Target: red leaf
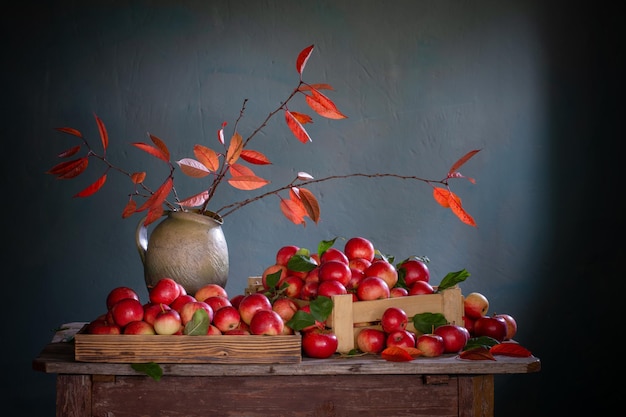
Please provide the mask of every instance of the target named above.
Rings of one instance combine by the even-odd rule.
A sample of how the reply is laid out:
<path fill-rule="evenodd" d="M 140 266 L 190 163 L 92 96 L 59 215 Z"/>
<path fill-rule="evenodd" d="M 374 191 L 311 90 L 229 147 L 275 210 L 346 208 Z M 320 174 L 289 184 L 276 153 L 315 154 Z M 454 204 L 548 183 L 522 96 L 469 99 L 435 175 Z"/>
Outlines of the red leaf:
<path fill-rule="evenodd" d="M 87 197 L 92 195 L 100 189 L 105 183 L 107 178 L 107 174 L 103 174 L 100 178 L 90 185 L 78 193 L 73 196 L 74 197 Z"/>
<path fill-rule="evenodd" d="M 56 128 L 57 131 L 75 136 L 80 137 L 78 138 L 83 138 L 81 132 L 73 128 L 66 127 L 62 127 L 60 128 Z"/>
<path fill-rule="evenodd" d="M 433 197 L 438 204 L 445 208 L 449 208 L 449 204 L 448 200 L 450 193 L 450 191 L 446 189 L 439 187 L 434 187 L 433 190 Z"/>
<path fill-rule="evenodd" d="M 312 52 L 314 48 L 314 45 L 310 45 L 301 51 L 298 56 L 296 62 L 296 66 L 297 72 L 301 75 Z"/>
<path fill-rule="evenodd" d="M 56 165 L 50 170 L 47 173 L 57 176 L 57 179 L 69 179 L 74 178 L 84 172 L 88 165 L 88 157 L 84 157 L 77 159 L 63 162 Z"/>
<path fill-rule="evenodd" d="M 207 168 L 211 171 L 217 171 L 219 167 L 219 159 L 217 153 L 211 149 L 205 146 L 201 145 L 194 145 L 193 152 L 197 159 Z"/>
<path fill-rule="evenodd" d="M 193 178 L 202 178 L 208 176 L 211 172 L 205 165 L 200 162 L 190 158 L 185 158 L 178 161 L 176 161 L 179 166 L 184 174 Z"/>
<path fill-rule="evenodd" d="M 235 188 L 242 190 L 254 190 L 263 187 L 270 182 L 260 177 L 254 176 L 236 175 L 229 179 L 228 178 L 228 183 Z"/>
<path fill-rule="evenodd" d="M 317 113 L 321 116 L 332 119 L 343 119 L 347 117 L 340 112 L 337 108 L 333 102 L 324 95 L 317 90 L 311 88 L 312 96 L 307 95 L 306 100 L 307 104 Z"/>
<path fill-rule="evenodd" d="M 472 150 L 466 154 L 454 163 L 451 167 L 448 172 L 448 176 L 449 175 L 456 171 L 478 152 L 481 150 Z"/>
<path fill-rule="evenodd" d="M 179 202 L 179 205 L 190 208 L 199 206 L 203 204 L 208 198 L 208 191 L 204 191 L 199 193 L 184 200 Z"/>
<path fill-rule="evenodd" d="M 161 185 L 157 191 L 148 198 L 136 211 L 140 212 L 148 209 L 149 211 L 156 207 L 161 207 L 163 203 L 166 199 L 170 192 L 173 186 L 173 179 L 170 177 L 168 177 L 165 182 Z"/>
<path fill-rule="evenodd" d="M 131 179 L 134 184 L 139 184 L 143 182 L 144 181 L 146 177 L 146 173 L 144 172 L 135 172 L 131 174 Z"/>
<path fill-rule="evenodd" d="M 226 158 L 226 162 L 231 165 L 235 163 L 238 159 L 243 149 L 243 139 L 239 133 L 235 133 L 232 137 L 227 152 Z"/>
<path fill-rule="evenodd" d="M 313 123 L 313 120 L 309 115 L 302 113 L 290 111 L 291 115 L 301 124 Z"/>
<path fill-rule="evenodd" d="M 303 143 L 312 142 L 312 140 L 306 131 L 301 124 L 291 113 L 292 112 L 285 110 L 285 119 L 288 126 L 294 135 L 299 141 Z"/>
<path fill-rule="evenodd" d="M 122 213 L 122 218 L 127 218 L 134 214 L 136 211 L 136 203 L 133 199 L 129 200 Z"/>
<path fill-rule="evenodd" d="M 293 223 L 297 225 L 303 224 L 302 225 L 306 226 L 306 222 L 303 217 L 306 216 L 306 211 L 302 205 L 298 202 L 294 200 L 289 200 L 281 199 L 280 204 L 280 209 L 284 216 Z"/>
<path fill-rule="evenodd" d="M 334 91 L 333 87 L 331 85 L 324 83 L 319 83 L 315 84 L 303 84 L 299 87 L 299 91 L 310 91 L 311 89 L 324 90 L 329 90 Z"/>
<path fill-rule="evenodd" d="M 156 147 L 147 144 L 142 142 L 133 142 L 132 145 L 144 151 L 153 156 L 166 162 L 169 162 L 169 155 L 164 154 L 163 151 Z"/>
<path fill-rule="evenodd" d="M 496 360 L 492 353 L 490 353 L 489 349 L 484 347 L 477 347 L 472 349 L 467 350 L 460 353 L 459 356 L 461 359 L 476 360 L 491 360 L 495 361 Z"/>
<path fill-rule="evenodd" d="M 318 201 L 314 195 L 308 190 L 304 188 L 298 188 L 297 191 L 297 198 L 300 200 L 306 211 L 308 216 L 317 224 L 320 219 L 320 209 Z"/>
<path fill-rule="evenodd" d="M 149 138 L 150 137 L 152 141 L 163 154 L 166 158 L 168 162 L 170 158 L 170 153 L 168 148 L 164 142 L 162 140 L 155 136 L 151 134 L 149 134 Z"/>
<path fill-rule="evenodd" d="M 267 157 L 262 153 L 258 151 L 250 150 L 242 150 L 240 157 L 247 162 L 257 165 L 267 165 L 271 163 Z"/>
<path fill-rule="evenodd" d="M 464 210 L 461 204 L 460 198 L 457 197 L 454 193 L 450 192 L 450 195 L 448 201 L 451 211 L 464 223 L 471 226 L 475 227 L 476 223 L 472 216 Z"/>
<path fill-rule="evenodd" d="M 504 342 L 493 346 L 490 348 L 490 352 L 495 355 L 501 355 L 515 357 L 529 357 L 533 354 L 526 348 L 514 342 Z"/>
<path fill-rule="evenodd" d="M 163 207 L 160 205 L 156 205 L 158 206 L 151 207 L 149 211 L 145 221 L 144 220 L 144 225 L 147 226 L 162 217 L 164 212 Z"/>
<path fill-rule="evenodd" d="M 77 145 L 57 155 L 60 158 L 66 158 L 75 155 L 80 149 L 80 145 Z"/>
<path fill-rule="evenodd" d="M 94 115 L 98 128 L 100 136 L 104 151 L 106 151 L 108 147 L 108 143 L 109 141 L 107 132 L 104 124 L 102 120 L 96 115 Z"/>
<path fill-rule="evenodd" d="M 381 353 L 381 357 L 388 361 L 397 362 L 401 362 L 412 361 L 414 358 L 408 351 L 401 347 L 397 346 L 391 346 L 384 349 Z"/>

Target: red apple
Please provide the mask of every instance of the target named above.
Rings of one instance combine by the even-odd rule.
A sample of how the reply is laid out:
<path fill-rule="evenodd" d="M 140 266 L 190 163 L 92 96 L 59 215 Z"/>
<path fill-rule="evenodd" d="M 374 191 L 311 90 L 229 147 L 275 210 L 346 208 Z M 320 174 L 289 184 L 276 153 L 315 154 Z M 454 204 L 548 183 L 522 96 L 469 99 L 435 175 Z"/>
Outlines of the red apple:
<path fill-rule="evenodd" d="M 348 265 L 351 269 L 355 269 L 360 271 L 363 272 L 371 265 L 371 261 L 368 260 L 363 258 L 352 258 L 354 259 L 350 259 Z"/>
<path fill-rule="evenodd" d="M 143 320 L 133 321 L 129 323 L 125 326 L 123 330 L 123 334 L 130 335 L 152 335 L 156 334 L 156 333 L 152 325 L 147 322 Z"/>
<path fill-rule="evenodd" d="M 379 354 L 386 346 L 386 340 L 387 336 L 383 330 L 372 328 L 364 328 L 358 333 L 357 338 L 357 345 L 358 349 L 362 352 L 367 353 Z"/>
<path fill-rule="evenodd" d="M 318 294 L 319 281 L 311 281 L 305 280 L 305 281 L 301 290 L 299 298 L 306 301 L 313 300 Z"/>
<path fill-rule="evenodd" d="M 241 320 L 245 323 L 249 325 L 255 313 L 259 310 L 271 310 L 272 306 L 269 298 L 265 294 L 261 293 L 253 293 L 245 296 L 240 302 L 238 310 L 241 316 Z"/>
<path fill-rule="evenodd" d="M 357 297 L 360 301 L 364 301 L 380 299 L 385 299 L 390 297 L 390 289 L 387 283 L 381 278 L 373 276 L 363 278 L 357 289 L 356 293 Z"/>
<path fill-rule="evenodd" d="M 106 334 L 118 335 L 122 333 L 122 331 L 120 327 L 114 323 L 103 320 L 95 320 L 90 322 L 86 330 L 90 334 L 97 334 L 101 335 Z"/>
<path fill-rule="evenodd" d="M 435 290 L 434 289 L 428 282 L 424 281 L 416 281 L 409 289 L 408 291 L 409 295 L 418 295 L 433 294 Z"/>
<path fill-rule="evenodd" d="M 203 301 L 206 303 L 211 307 L 214 312 L 225 306 L 231 306 L 232 304 L 230 300 L 226 297 L 222 296 L 212 296 L 207 298 Z"/>
<path fill-rule="evenodd" d="M 178 283 L 174 280 L 170 278 L 161 278 L 153 287 L 149 289 L 149 294 L 150 302 L 156 303 L 160 303 L 170 305 L 180 294 L 180 288 Z"/>
<path fill-rule="evenodd" d="M 477 319 L 474 324 L 474 335 L 478 337 L 483 336 L 487 336 L 497 340 L 498 342 L 502 342 L 505 338 L 507 333 L 507 325 L 505 319 L 500 317 L 488 316 L 484 316 Z"/>
<path fill-rule="evenodd" d="M 425 262 L 415 259 L 408 259 L 400 263 L 398 267 L 399 273 L 403 275 L 405 283 L 407 287 L 411 287 L 416 281 L 422 281 L 429 282 L 430 275 L 429 270 Z"/>
<path fill-rule="evenodd" d="M 445 348 L 444 341 L 442 337 L 436 334 L 432 333 L 429 333 L 418 336 L 416 340 L 416 347 L 422 352 L 422 356 L 429 357 L 435 357 L 439 356 L 443 354 Z"/>
<path fill-rule="evenodd" d="M 279 298 L 274 301 L 272 305 L 272 309 L 280 315 L 284 322 L 286 322 L 290 320 L 298 309 L 298 306 L 293 299 L 284 297 L 286 298 Z"/>
<path fill-rule="evenodd" d="M 330 298 L 334 295 L 342 295 L 347 294 L 347 290 L 345 286 L 340 282 L 335 280 L 329 281 L 323 281 L 319 283 L 318 288 L 318 296 L 325 296 Z"/>
<path fill-rule="evenodd" d="M 288 273 L 288 269 L 285 265 L 275 264 L 268 267 L 263 271 L 262 276 L 262 285 L 265 290 L 276 289 L 278 288 L 278 282 L 286 277 Z M 269 283 L 267 281 L 267 276 L 276 274 L 279 274 L 274 286 L 270 287 Z"/>
<path fill-rule="evenodd" d="M 234 328 L 236 329 L 228 330 L 228 331 L 221 333 L 224 335 L 249 335 L 251 334 L 249 330 L 238 328 Z"/>
<path fill-rule="evenodd" d="M 316 328 L 304 332 L 301 342 L 302 344 L 302 350 L 305 356 L 320 359 L 328 358 L 336 352 L 338 345 L 338 340 L 336 335 L 332 331 Z"/>
<path fill-rule="evenodd" d="M 211 296 L 215 296 L 217 295 L 221 296 L 228 297 L 226 290 L 221 286 L 212 282 L 201 287 L 195 292 L 194 296 L 197 301 L 203 301 L 207 298 Z"/>
<path fill-rule="evenodd" d="M 435 328 L 434 334 L 441 336 L 443 338 L 444 346 L 444 353 L 458 353 L 465 347 L 470 337 L 470 333 L 465 327 L 454 324 L 445 324 Z"/>
<path fill-rule="evenodd" d="M 346 289 L 351 290 L 355 290 L 357 289 L 360 283 L 365 276 L 364 272 L 353 268 L 350 268 L 351 274 L 351 278 L 347 285 L 346 284 Z"/>
<path fill-rule="evenodd" d="M 238 308 L 240 301 L 246 296 L 243 294 L 238 294 L 230 298 L 231 305 L 236 308 Z"/>
<path fill-rule="evenodd" d="M 489 302 L 487 298 L 482 294 L 477 292 L 473 292 L 464 297 L 464 311 L 465 315 L 471 318 L 476 319 L 480 318 L 486 315 L 488 311 L 489 306 Z"/>
<path fill-rule="evenodd" d="M 352 237 L 346 241 L 344 248 L 344 253 L 349 260 L 357 258 L 365 259 L 371 262 L 375 256 L 375 247 L 371 241 L 363 237 Z"/>
<path fill-rule="evenodd" d="M 319 276 L 319 264 L 318 266 L 314 268 L 308 272 L 305 278 L 305 282 L 310 281 L 318 282 L 320 281 Z"/>
<path fill-rule="evenodd" d="M 296 298 L 299 297 L 301 291 L 304 284 L 304 280 L 298 276 L 294 275 L 289 275 L 282 279 L 279 283 L 279 288 L 283 291 L 282 294 L 288 297 Z"/>
<path fill-rule="evenodd" d="M 250 333 L 254 335 L 268 335 L 270 336 L 282 334 L 284 329 L 284 322 L 281 316 L 277 312 L 270 309 L 271 310 L 258 310 L 253 316 L 249 325 Z"/>
<path fill-rule="evenodd" d="M 474 328 L 475 320 L 477 319 L 470 318 L 466 316 L 463 316 L 463 326 L 469 331 L 470 335 L 470 336 L 474 336 Z"/>
<path fill-rule="evenodd" d="M 330 247 L 320 256 L 320 260 L 319 264 L 320 266 L 325 263 L 329 261 L 337 261 L 345 263 L 347 265 L 349 261 L 348 257 L 344 253 L 344 252 L 336 248 Z"/>
<path fill-rule="evenodd" d="M 112 306 L 110 311 L 115 324 L 122 328 L 132 321 L 143 320 L 144 311 L 143 306 L 139 300 L 132 298 L 126 298 L 119 301 Z"/>
<path fill-rule="evenodd" d="M 170 302 L 170 307 L 180 313 L 181 308 L 186 304 L 190 302 L 198 301 L 194 297 L 188 294 L 180 294 L 171 304 Z"/>
<path fill-rule="evenodd" d="M 214 324 L 210 324 L 207 331 L 207 335 L 211 336 L 212 335 L 222 335 L 222 333 Z"/>
<path fill-rule="evenodd" d="M 179 312 L 182 325 L 186 325 L 190 321 L 192 320 L 194 314 L 197 310 L 202 309 L 206 311 L 208 315 L 208 319 L 209 323 L 213 320 L 214 315 L 214 311 L 212 307 L 207 303 L 203 301 L 196 301 L 185 304 Z"/>
<path fill-rule="evenodd" d="M 176 310 L 171 309 L 167 310 L 164 310 L 157 314 L 154 320 L 153 326 L 156 334 L 161 335 L 171 335 L 176 334 L 180 332 L 182 328 L 182 323 L 181 318 L 179 314 Z"/>
<path fill-rule="evenodd" d="M 219 331 L 223 333 L 237 328 L 240 326 L 241 321 L 241 317 L 239 313 L 238 309 L 233 306 L 226 306 L 214 312 L 212 324 L 219 329 Z"/>
<path fill-rule="evenodd" d="M 416 340 L 415 335 L 411 332 L 407 330 L 396 330 L 387 334 L 386 345 L 387 347 L 391 346 L 408 347 L 416 347 Z"/>
<path fill-rule="evenodd" d="M 352 277 L 352 273 L 349 267 L 347 262 L 344 262 L 336 260 L 329 260 L 320 264 L 318 274 L 320 282 L 329 281 L 337 281 L 341 283 L 344 287 L 348 285 Z"/>
<path fill-rule="evenodd" d="M 366 277 L 374 276 L 383 279 L 387 284 L 389 288 L 393 288 L 396 284 L 398 280 L 398 273 L 394 265 L 387 261 L 380 259 L 376 259 L 364 272 Z"/>
<path fill-rule="evenodd" d="M 512 315 L 502 313 L 500 314 L 496 314 L 495 317 L 498 317 L 504 319 L 506 323 L 507 327 L 507 332 L 505 337 L 504 340 L 512 340 L 515 335 L 517 332 L 517 325 L 516 321 Z"/>
<path fill-rule="evenodd" d="M 275 264 L 287 266 L 289 260 L 300 248 L 295 245 L 287 245 L 278 249 L 276 255 Z"/>
<path fill-rule="evenodd" d="M 381 317 L 381 325 L 384 332 L 389 333 L 398 330 L 405 330 L 408 324 L 408 316 L 406 312 L 402 309 L 398 307 L 388 307 L 383 313 Z"/>
<path fill-rule="evenodd" d="M 126 298 L 133 298 L 139 301 L 139 296 L 132 288 L 124 286 L 120 286 L 115 288 L 111 290 L 107 296 L 106 300 L 106 304 L 107 310 L 110 310 L 113 305 L 119 301 Z"/>
<path fill-rule="evenodd" d="M 406 288 L 398 287 L 397 286 L 390 289 L 390 297 L 399 297 L 408 296 L 409 294 L 408 290 Z"/>
<path fill-rule="evenodd" d="M 165 304 L 153 303 L 147 303 L 143 305 L 144 311 L 144 321 L 148 322 L 149 324 L 154 325 L 154 319 L 158 313 L 165 309 L 171 309 L 171 307 Z"/>

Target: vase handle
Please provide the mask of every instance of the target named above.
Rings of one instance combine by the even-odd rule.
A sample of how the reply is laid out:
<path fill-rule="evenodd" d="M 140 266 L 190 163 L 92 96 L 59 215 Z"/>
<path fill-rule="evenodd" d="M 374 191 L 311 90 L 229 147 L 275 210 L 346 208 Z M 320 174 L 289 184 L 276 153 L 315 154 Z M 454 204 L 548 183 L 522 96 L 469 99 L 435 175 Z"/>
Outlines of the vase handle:
<path fill-rule="evenodd" d="M 142 262 L 145 266 L 145 261 L 146 253 L 148 245 L 148 230 L 144 223 L 147 216 L 144 216 L 139 222 L 137 226 L 135 236 L 136 241 L 136 245 Z"/>

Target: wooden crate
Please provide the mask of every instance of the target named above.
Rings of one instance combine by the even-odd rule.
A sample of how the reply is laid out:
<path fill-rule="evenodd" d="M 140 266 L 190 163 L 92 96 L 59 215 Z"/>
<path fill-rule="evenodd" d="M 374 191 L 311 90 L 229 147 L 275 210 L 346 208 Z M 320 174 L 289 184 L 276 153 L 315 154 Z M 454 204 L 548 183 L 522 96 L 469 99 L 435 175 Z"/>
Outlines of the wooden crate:
<path fill-rule="evenodd" d="M 81 362 L 130 363 L 145 363 L 149 362 L 164 363 L 262 364 L 281 363 L 299 363 L 301 359 L 301 334 L 272 336 L 254 335 L 225 335 L 203 336 L 169 335 L 90 335 L 81 331 L 75 335 L 75 360 Z"/>
<path fill-rule="evenodd" d="M 328 327 L 332 328 L 338 339 L 339 344 L 337 351 L 345 354 L 356 347 L 356 338 L 361 329 L 368 327 L 373 328 L 381 328 L 380 319 L 384 311 L 391 306 L 402 308 L 410 318 L 416 314 L 429 312 L 443 314 L 447 321 L 463 325 L 463 298 L 460 287 L 456 286 L 435 294 L 408 296 L 378 300 L 353 302 L 352 295 L 333 296 L 333 310 L 327 321 Z M 260 277 L 249 277 L 247 293 L 255 292 L 263 288 Z M 414 327 L 410 321 L 408 329 L 415 332 Z"/>

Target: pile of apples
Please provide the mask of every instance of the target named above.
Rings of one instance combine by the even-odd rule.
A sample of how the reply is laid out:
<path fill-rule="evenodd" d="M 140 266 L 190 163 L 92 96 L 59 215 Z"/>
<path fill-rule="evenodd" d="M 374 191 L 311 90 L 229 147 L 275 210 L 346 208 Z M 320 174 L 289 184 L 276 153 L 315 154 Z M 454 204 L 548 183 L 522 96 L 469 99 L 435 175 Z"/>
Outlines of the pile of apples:
<path fill-rule="evenodd" d="M 293 330 L 284 325 L 298 309 L 294 301 L 282 297 L 273 302 L 263 293 L 240 295 L 230 298 L 224 288 L 216 284 L 208 284 L 202 287 L 193 295 L 187 293 L 183 286 L 170 278 L 162 278 L 149 292 L 149 301 L 142 304 L 136 291 L 128 287 L 117 287 L 110 291 L 106 300 L 107 312 L 89 323 L 86 329 L 87 334 L 178 335 L 187 334 L 186 327 L 193 319 L 195 311 L 201 309 L 207 312 L 209 324 L 206 335 L 270 335 L 293 334 Z"/>
<path fill-rule="evenodd" d="M 372 242 L 366 238 L 357 236 L 347 240 L 342 250 L 335 247 L 329 247 L 320 254 L 312 253 L 295 245 L 282 246 L 277 252 L 275 263 L 267 267 L 262 274 L 262 283 L 264 291 L 274 291 L 279 290 L 286 296 L 303 300 L 311 300 L 321 295 L 329 297 L 335 295 L 352 294 L 354 302 L 420 294 L 432 294 L 436 291 L 429 282 L 430 272 L 425 262 L 417 258 L 408 258 L 399 263 L 397 267 L 384 256 L 379 256 Z M 290 267 L 292 258 L 299 255 L 304 256 L 310 263 L 308 270 L 296 270 Z M 272 286 L 268 281 L 270 276 L 277 277 Z"/>

